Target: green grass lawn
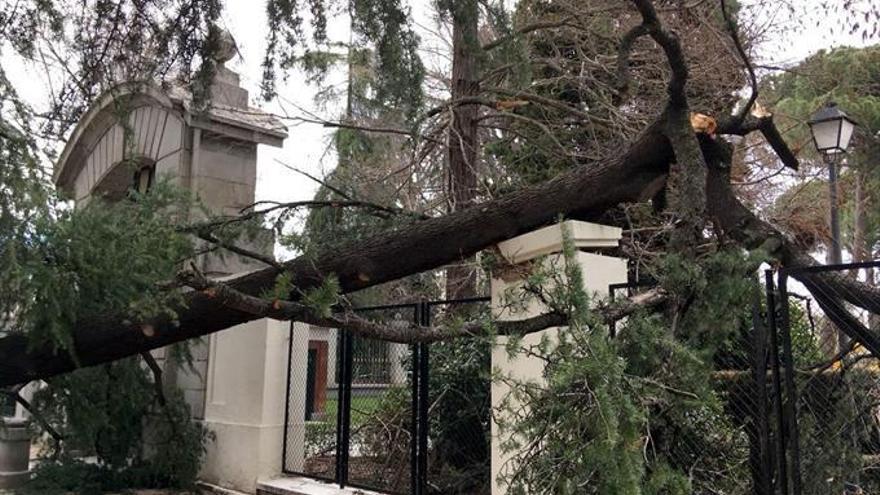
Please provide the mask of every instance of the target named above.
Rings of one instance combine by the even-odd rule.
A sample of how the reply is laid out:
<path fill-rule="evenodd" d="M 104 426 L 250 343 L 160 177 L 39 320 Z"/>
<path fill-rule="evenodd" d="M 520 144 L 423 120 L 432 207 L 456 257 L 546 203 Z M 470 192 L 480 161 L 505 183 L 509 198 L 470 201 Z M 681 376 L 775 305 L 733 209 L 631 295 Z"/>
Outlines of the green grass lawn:
<path fill-rule="evenodd" d="M 385 392 L 380 392 L 373 395 L 356 396 L 352 397 L 351 421 L 353 428 L 362 424 L 379 408 Z M 327 399 L 325 403 L 324 417 L 322 421 L 327 422 L 336 423 L 338 408 L 338 399 Z"/>

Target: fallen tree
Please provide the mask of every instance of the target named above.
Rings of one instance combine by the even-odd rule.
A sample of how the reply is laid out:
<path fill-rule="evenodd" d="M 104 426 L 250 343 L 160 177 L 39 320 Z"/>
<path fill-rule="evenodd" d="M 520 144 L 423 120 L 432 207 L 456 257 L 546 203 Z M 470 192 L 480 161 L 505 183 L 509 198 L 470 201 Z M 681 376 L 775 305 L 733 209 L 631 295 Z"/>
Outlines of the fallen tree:
<path fill-rule="evenodd" d="M 344 294 L 443 265 L 477 252 L 506 239 L 554 221 L 560 214 L 586 219 L 595 218 L 619 203 L 647 200 L 662 187 L 673 155 L 671 145 L 661 130 L 663 119 L 648 128 L 623 156 L 603 163 L 586 165 L 538 186 L 521 190 L 498 199 L 437 218 L 415 221 L 403 231 L 383 232 L 365 241 L 341 247 L 313 258 L 297 258 L 281 265 L 301 291 L 317 286 L 329 275 L 336 276 Z M 7 357 L 0 364 L 0 387 L 53 376 L 83 366 L 99 364 L 221 330 L 269 315 L 245 311 L 206 288 L 189 292 L 176 320 L 167 319 L 126 324 L 122 315 L 109 315 L 99 320 L 78 323 L 73 339 L 75 359 L 51 346 L 29 347 L 26 336 L 13 335 L 0 339 L 0 355 Z M 707 215 L 747 249 L 763 247 L 783 266 L 801 266 L 812 261 L 780 232 L 756 216 L 737 199 L 717 160 L 709 160 L 711 173 L 707 189 Z M 827 273 L 803 276 L 809 287 L 820 287 L 834 294 L 853 294 L 852 303 L 872 311 L 880 310 L 880 296 L 875 289 Z M 280 270 L 270 267 L 221 282 L 235 293 L 256 296 L 271 288 Z M 841 326 L 855 340 L 874 352 L 880 350 L 880 336 L 852 322 Z M 838 300 L 819 300 L 825 309 L 835 308 L 840 320 L 850 313 Z M 288 313 L 286 317 L 320 321 L 303 306 L 300 314 Z"/>

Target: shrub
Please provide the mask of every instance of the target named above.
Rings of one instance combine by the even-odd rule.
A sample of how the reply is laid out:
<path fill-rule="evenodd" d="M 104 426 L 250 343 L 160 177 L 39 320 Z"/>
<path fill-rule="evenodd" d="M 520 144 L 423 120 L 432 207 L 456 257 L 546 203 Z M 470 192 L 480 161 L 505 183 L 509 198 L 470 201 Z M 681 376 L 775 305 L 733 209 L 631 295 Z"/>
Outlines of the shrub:
<path fill-rule="evenodd" d="M 175 388 L 165 391 L 164 403 L 158 398 L 148 372 L 138 359 L 130 358 L 101 366 L 81 369 L 52 379 L 47 386 L 35 395 L 34 402 L 45 418 L 54 425 L 64 438 L 59 455 L 54 459 L 41 462 L 26 490 L 32 493 L 50 493 L 70 491 L 77 493 L 95 493 L 132 488 L 188 488 L 193 486 L 208 442 L 213 437 L 201 424 L 192 420 L 190 409 L 181 392 Z M 86 463 L 79 459 L 94 456 L 97 462 Z"/>

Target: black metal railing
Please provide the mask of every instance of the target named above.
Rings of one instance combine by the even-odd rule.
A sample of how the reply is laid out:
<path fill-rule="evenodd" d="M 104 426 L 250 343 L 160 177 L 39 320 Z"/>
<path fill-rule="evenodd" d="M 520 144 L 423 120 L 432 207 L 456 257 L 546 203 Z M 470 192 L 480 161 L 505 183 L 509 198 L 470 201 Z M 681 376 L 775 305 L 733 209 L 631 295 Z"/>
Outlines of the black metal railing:
<path fill-rule="evenodd" d="M 876 301 L 861 302 L 857 293 L 828 293 L 830 285 L 802 285 L 790 279 L 809 280 L 810 275 L 833 271 L 841 279 L 868 280 L 880 266 L 878 262 L 770 270 L 756 283 L 750 308 L 751 324 L 739 325 L 712 357 L 712 386 L 723 407 L 712 411 L 710 420 L 723 422 L 724 441 L 692 425 L 689 435 L 669 435 L 665 439 L 669 464 L 690 469 L 695 493 L 741 493 L 795 495 L 854 493 L 880 493 L 880 360 L 837 329 L 841 315 L 813 314 L 816 307 L 832 312 L 825 300 L 857 302 L 845 305 L 853 320 L 845 330 L 878 334 L 880 318 L 858 307 L 876 307 Z M 315 477 L 339 484 L 392 493 L 489 493 L 490 368 L 488 349 L 468 349 L 468 356 L 479 356 L 471 370 L 455 365 L 461 349 L 454 347 L 476 339 L 428 344 L 403 345 L 366 339 L 330 329 L 301 328 L 291 331 L 284 461 L 284 472 Z M 402 322 L 428 326 L 470 311 L 487 311 L 487 297 L 452 301 L 428 301 L 356 309 L 364 317 L 390 325 Z M 609 294 L 627 290 L 630 295 L 649 288 L 652 283 L 610 285 Z M 446 383 L 474 376 L 473 382 L 442 389 Z M 467 414 L 449 414 L 467 407 Z M 837 290 L 846 290 L 846 284 L 836 284 Z"/>

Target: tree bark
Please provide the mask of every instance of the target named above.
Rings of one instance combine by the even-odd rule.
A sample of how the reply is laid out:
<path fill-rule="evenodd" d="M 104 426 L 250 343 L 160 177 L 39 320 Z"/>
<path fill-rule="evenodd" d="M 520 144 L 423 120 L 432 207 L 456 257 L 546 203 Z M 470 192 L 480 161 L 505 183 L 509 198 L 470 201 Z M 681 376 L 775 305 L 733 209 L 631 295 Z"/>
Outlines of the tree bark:
<path fill-rule="evenodd" d="M 450 211 L 458 211 L 474 204 L 477 194 L 477 157 L 478 135 L 477 120 L 479 104 L 468 104 L 451 107 L 452 123 L 448 137 L 448 163 L 450 206 Z M 479 83 L 476 54 L 481 50 L 478 40 L 479 8 L 476 0 L 462 0 L 453 3 L 453 48 L 451 91 L 451 102 L 479 96 Z M 476 273 L 473 256 L 460 259 L 446 269 L 446 296 L 449 300 L 475 296 L 476 287 Z"/>

